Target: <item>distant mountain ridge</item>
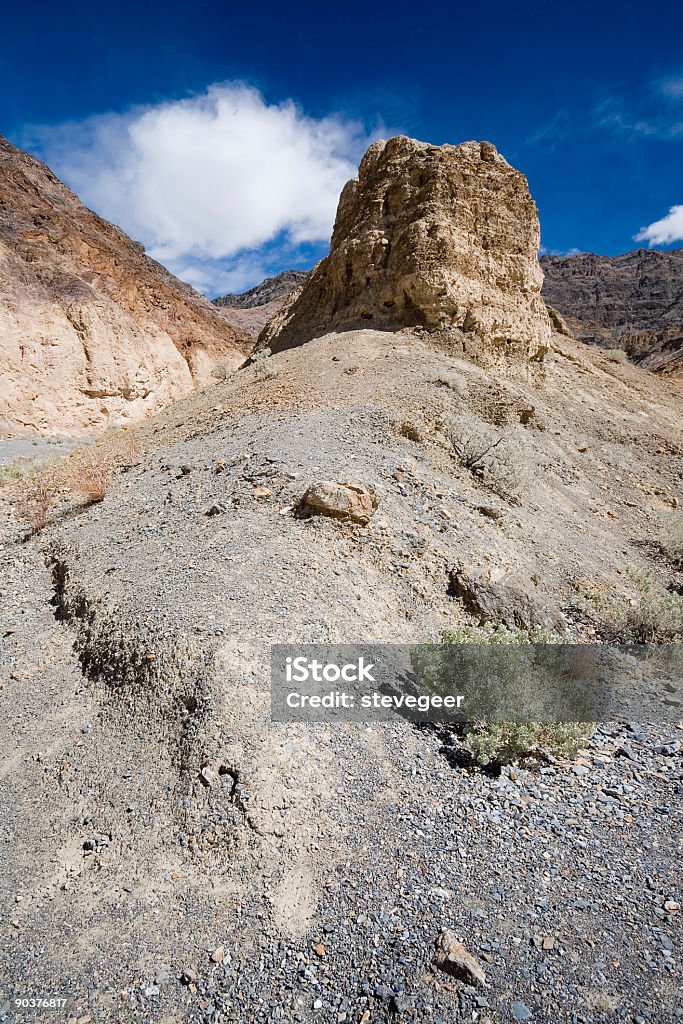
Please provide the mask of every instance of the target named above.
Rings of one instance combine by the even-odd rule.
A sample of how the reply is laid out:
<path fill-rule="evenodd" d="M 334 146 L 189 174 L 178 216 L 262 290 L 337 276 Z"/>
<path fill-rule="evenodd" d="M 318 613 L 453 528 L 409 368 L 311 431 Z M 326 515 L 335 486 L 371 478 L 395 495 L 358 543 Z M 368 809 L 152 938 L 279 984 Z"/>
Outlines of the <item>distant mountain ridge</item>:
<path fill-rule="evenodd" d="M 294 270 L 287 270 L 267 278 L 251 289 L 243 293 L 231 293 L 213 299 L 213 304 L 220 307 L 229 306 L 234 308 L 249 309 L 262 306 L 278 299 L 284 299 L 295 288 L 302 284 L 308 275 L 308 271 Z"/>
<path fill-rule="evenodd" d="M 614 257 L 584 253 L 566 257 L 546 256 L 540 258 L 545 277 L 542 295 L 547 302 L 562 314 L 576 338 L 587 343 L 609 348 L 622 348 L 631 360 L 645 368 L 664 373 L 683 374 L 683 249 L 666 251 L 640 249 Z"/>

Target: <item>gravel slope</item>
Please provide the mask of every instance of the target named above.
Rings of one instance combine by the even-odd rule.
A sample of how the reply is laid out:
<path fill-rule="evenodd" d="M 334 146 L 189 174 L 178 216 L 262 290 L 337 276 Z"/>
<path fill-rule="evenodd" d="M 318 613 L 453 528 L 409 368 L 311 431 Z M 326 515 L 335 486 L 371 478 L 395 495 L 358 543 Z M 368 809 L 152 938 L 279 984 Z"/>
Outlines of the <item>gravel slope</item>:
<path fill-rule="evenodd" d="M 280 725 L 269 722 L 268 649 L 276 640 L 405 640 L 437 636 L 442 627 L 471 620 L 448 589 L 451 566 L 506 568 L 558 609 L 571 636 L 588 639 L 592 627 L 571 606 L 576 581 L 589 573 L 605 587 L 625 587 L 624 566 L 646 568 L 671 585 L 679 579 L 649 542 L 656 515 L 680 494 L 680 398 L 645 373 L 560 341 L 544 387 L 495 379 L 413 338 L 354 331 L 272 358 L 273 377 L 256 364 L 139 428 L 101 441 L 96 450 L 118 467 L 103 503 L 67 514 L 28 543 L 19 543 L 10 500 L 0 553 L 2 625 L 0 760 L 0 989 L 6 994 L 68 993 L 73 1007 L 60 1019 L 183 1022 L 318 1021 L 332 1024 L 407 1021 L 671 1021 L 681 1017 L 681 727 L 607 725 L 573 766 L 539 763 L 488 775 L 470 763 L 458 739 L 447 731 L 396 724 L 377 727 Z M 501 499 L 455 462 L 437 425 L 443 413 L 470 410 L 500 424 L 534 405 L 527 433 L 542 466 L 521 506 Z M 293 506 L 309 481 L 354 477 L 377 488 L 381 505 L 368 528 L 295 517 Z M 435 940 L 443 928 L 452 928 L 486 971 L 487 986 L 472 989 L 430 965 Z M 78 454 L 50 470 L 65 499 Z M 410 441 L 395 425 L 406 418 L 421 423 L 421 441 Z M 31 1018 L 1 1008 L 0 1021 Z"/>

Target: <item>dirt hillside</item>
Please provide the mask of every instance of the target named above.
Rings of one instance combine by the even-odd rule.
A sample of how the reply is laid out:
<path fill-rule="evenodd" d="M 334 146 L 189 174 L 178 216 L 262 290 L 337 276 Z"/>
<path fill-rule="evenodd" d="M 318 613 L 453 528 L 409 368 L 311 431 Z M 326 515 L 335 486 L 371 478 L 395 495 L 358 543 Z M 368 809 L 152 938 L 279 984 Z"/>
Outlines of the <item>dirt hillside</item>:
<path fill-rule="evenodd" d="M 225 1022 L 553 1021 L 641 1019 L 664 1024 L 680 1014 L 681 731 L 674 726 L 605 725 L 573 767 L 543 761 L 488 774 L 473 764 L 455 733 L 411 726 L 276 725 L 270 721 L 268 653 L 273 641 L 437 640 L 441 630 L 487 620 L 549 624 L 576 639 L 591 640 L 607 627 L 579 601 L 588 592 L 626 609 L 643 600 L 636 581 L 645 572 L 662 594 L 680 591 L 682 577 L 657 544 L 660 517 L 682 501 L 681 390 L 635 367 L 613 363 L 599 352 L 555 334 L 542 383 L 501 378 L 411 332 L 355 331 L 325 336 L 255 363 L 132 429 L 116 432 L 43 472 L 51 502 L 50 525 L 22 544 L 22 487 L 1 491 L 8 516 L 2 547 L 1 782 L 3 792 L 0 974 L 8 997 L 36 989 L 69 995 L 73 1019 Z M 311 483 L 355 480 L 376 490 L 380 504 L 367 525 L 296 514 L 297 503 Z M 453 928 L 486 972 L 486 987 L 464 984 L 431 966 L 435 938 Z M 472 422 L 513 439 L 506 467 L 466 468 L 457 441 Z M 78 490 L 95 459 L 112 472 L 102 501 L 85 506 Z"/>

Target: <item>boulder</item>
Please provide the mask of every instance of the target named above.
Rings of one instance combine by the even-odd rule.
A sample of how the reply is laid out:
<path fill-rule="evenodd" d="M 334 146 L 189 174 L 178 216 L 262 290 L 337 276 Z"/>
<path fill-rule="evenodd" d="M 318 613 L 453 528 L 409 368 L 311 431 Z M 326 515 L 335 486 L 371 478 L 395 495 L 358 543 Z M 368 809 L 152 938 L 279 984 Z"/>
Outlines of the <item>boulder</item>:
<path fill-rule="evenodd" d="M 349 483 L 322 481 L 309 486 L 299 503 L 298 510 L 301 515 L 307 516 L 318 514 L 333 518 L 349 520 L 363 525 L 367 524 L 379 505 L 379 496 L 372 486 Z"/>
<path fill-rule="evenodd" d="M 539 594 L 534 593 L 534 585 L 511 573 L 496 579 L 481 570 L 458 567 L 451 570 L 449 576 L 449 593 L 461 600 L 466 610 L 478 618 L 481 624 L 503 625 L 507 627 L 529 630 L 544 629 L 560 633 L 565 632 L 566 624 L 559 608 L 550 600 Z"/>

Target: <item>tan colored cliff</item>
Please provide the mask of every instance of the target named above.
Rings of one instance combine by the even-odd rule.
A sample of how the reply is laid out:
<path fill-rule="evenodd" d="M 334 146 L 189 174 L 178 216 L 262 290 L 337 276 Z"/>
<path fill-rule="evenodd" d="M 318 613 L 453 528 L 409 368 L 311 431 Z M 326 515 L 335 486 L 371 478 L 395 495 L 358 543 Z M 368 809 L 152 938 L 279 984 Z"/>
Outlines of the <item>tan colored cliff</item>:
<path fill-rule="evenodd" d="M 287 349 L 329 331 L 357 326 L 394 330 L 401 327 L 419 327 L 448 337 L 454 348 L 487 367 L 524 367 L 543 358 L 550 342 L 550 322 L 540 293 L 543 277 L 537 256 L 540 235 L 537 212 L 524 176 L 509 165 L 491 143 L 466 142 L 456 146 L 433 146 L 401 136 L 372 144 L 361 162 L 358 177 L 347 183 L 341 195 L 329 255 L 318 264 L 301 287 L 292 294 L 259 336 L 259 348 Z"/>
<path fill-rule="evenodd" d="M 137 421 L 208 380 L 217 360 L 238 367 L 250 349 L 249 338 L 223 318 L 211 303 L 147 256 L 142 246 L 83 206 L 77 197 L 46 166 L 0 137 L 0 431 L 12 434 L 93 434 L 113 424 Z"/>

